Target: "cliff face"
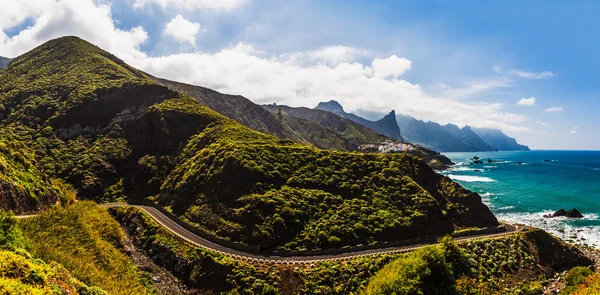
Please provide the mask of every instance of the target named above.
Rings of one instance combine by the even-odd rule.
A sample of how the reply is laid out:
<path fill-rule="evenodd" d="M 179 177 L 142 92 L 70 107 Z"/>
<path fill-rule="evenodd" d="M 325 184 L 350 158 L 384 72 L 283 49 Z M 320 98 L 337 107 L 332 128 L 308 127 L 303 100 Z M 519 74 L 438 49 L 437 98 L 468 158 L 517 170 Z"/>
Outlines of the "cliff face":
<path fill-rule="evenodd" d="M 514 138 L 508 136 L 501 131 L 497 129 L 481 128 L 474 128 L 473 131 L 486 142 L 495 148 L 499 150 L 503 150 L 507 151 L 514 150 L 523 150 L 525 151 L 530 150 L 528 146 L 522 145 L 517 142 Z"/>

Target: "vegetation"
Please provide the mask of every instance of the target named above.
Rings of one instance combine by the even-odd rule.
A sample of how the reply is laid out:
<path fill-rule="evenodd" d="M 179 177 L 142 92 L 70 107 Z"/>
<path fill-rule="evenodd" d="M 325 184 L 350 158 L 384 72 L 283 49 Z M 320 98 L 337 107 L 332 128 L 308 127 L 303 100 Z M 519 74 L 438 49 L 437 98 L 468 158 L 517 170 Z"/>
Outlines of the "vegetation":
<path fill-rule="evenodd" d="M 542 283 L 551 277 L 557 269 L 552 269 L 557 265 L 543 257 L 538 256 L 540 249 L 548 245 L 540 242 L 539 234 L 551 240 L 557 241 L 546 233 L 541 232 L 532 234 L 517 234 L 505 238 L 474 241 L 457 245 L 446 237 L 441 245 L 430 247 L 406 254 L 388 264 L 372 277 L 367 287 L 363 290 L 363 294 L 541 294 L 543 290 Z M 565 253 L 565 255 L 579 255 L 567 248 L 561 249 L 558 242 L 554 249 L 546 249 L 551 251 Z M 581 268 L 576 268 L 573 272 L 573 277 L 580 276 Z M 580 263 L 590 263 L 580 256 Z"/>
<path fill-rule="evenodd" d="M 282 115 L 285 114 L 285 122 L 294 130 L 306 138 L 310 139 L 311 143 L 320 148 L 342 150 L 356 150 L 359 144 L 379 143 L 389 138 L 381 134 L 364 126 L 339 116 L 333 113 L 321 110 L 304 108 L 296 108 L 279 105 L 264 105 L 263 107 L 273 113 L 277 113 L 281 109 Z"/>
<path fill-rule="evenodd" d="M 80 280 L 86 284 L 100 287 L 111 294 L 146 294 L 150 293 L 139 272 L 122 250 L 123 234 L 118 223 L 114 221 L 105 209 L 97 207 L 94 203 L 82 201 L 63 207 L 56 207 L 44 212 L 38 216 L 21 221 L 20 225 L 25 235 L 31 242 L 31 251 L 33 255 L 47 261 L 53 261 L 61 264 Z"/>
<path fill-rule="evenodd" d="M 182 241 L 159 225 L 150 217 L 137 208 L 132 207 L 128 208 L 110 208 L 111 212 L 129 233 L 134 240 L 135 245 L 149 255 L 156 263 L 165 267 L 170 270 L 190 288 L 195 289 L 199 292 L 209 292 L 217 294 L 228 292 L 232 294 L 279 294 L 280 292 L 277 286 L 278 274 L 276 269 L 262 268 L 196 247 Z"/>
<path fill-rule="evenodd" d="M 195 100 L 158 84 L 150 77 L 128 66 L 113 56 L 78 38 L 68 37 L 51 41 L 16 59 L 0 73 L 0 102 L 2 106 L 0 127 L 33 151 L 44 173 L 73 187 L 81 198 L 103 201 L 151 198 L 207 233 L 268 251 L 278 249 L 327 248 L 389 241 L 396 242 L 410 238 L 439 236 L 462 228 L 495 226 L 498 222 L 477 195 L 463 189 L 448 179 L 434 173 L 420 158 L 405 154 L 383 155 L 325 151 L 254 131 L 213 111 Z"/>
<path fill-rule="evenodd" d="M 566 295 L 575 293 L 578 294 L 596 294 L 600 289 L 596 288 L 596 292 L 590 293 L 592 289 L 588 283 L 593 283 L 593 276 L 592 278 L 593 271 L 589 267 L 579 266 L 568 271 L 564 278 L 566 285 L 565 289 L 560 292 L 559 295 Z M 580 288 L 578 287 L 585 283 L 585 285 Z M 590 280 L 586 280 L 589 276 Z"/>
<path fill-rule="evenodd" d="M 89 287 L 75 278 L 60 264 L 53 262 L 47 263 L 39 259 L 34 259 L 27 249 L 31 247 L 30 242 L 23 236 L 20 228 L 18 227 L 17 218 L 11 212 L 0 211 L 0 294 L 21 294 L 25 295 L 34 294 L 69 294 L 98 295 L 107 294 L 102 289 L 95 287 Z"/>
<path fill-rule="evenodd" d="M 12 209 L 18 212 L 25 212 L 34 210 L 40 207 L 46 207 L 57 202 L 59 198 L 59 193 L 58 189 L 42 171 L 36 159 L 34 152 L 30 149 L 13 134 L 8 130 L 4 130 L 0 135 L 0 184 L 3 188 L 0 192 L 0 209 Z"/>
<path fill-rule="evenodd" d="M 245 134 L 242 141 L 231 134 L 243 134 L 232 130 L 239 127 L 229 127 L 225 133 L 221 126 L 207 129 L 191 139 L 183 151 L 180 162 L 163 183 L 158 201 L 207 231 L 226 238 L 232 238 L 268 249 L 276 247 L 284 249 L 321 248 L 370 243 L 381 241 L 395 241 L 427 234 L 433 235 L 451 232 L 456 228 L 473 225 L 494 226 L 497 222 L 486 207 L 480 204 L 479 197 L 461 188 L 451 181 L 436 174 L 419 159 L 407 154 L 382 155 L 326 151 L 290 144 L 282 144 L 264 136 Z M 211 145 L 204 144 L 211 138 L 217 138 Z M 224 182 L 237 185 L 223 187 Z"/>
<path fill-rule="evenodd" d="M 258 293 L 279 294 L 516 294 L 540 294 L 543 283 L 557 272 L 564 270 L 557 265 L 575 261 L 568 256 L 574 255 L 580 259 L 577 263 L 581 265 L 589 263 L 571 248 L 564 248 L 560 242 L 542 231 L 512 235 L 500 238 L 467 242 L 458 244 L 446 237 L 441 245 L 427 247 L 411 253 L 356 258 L 348 261 L 336 261 L 291 267 L 283 266 L 271 266 L 267 268 L 233 260 L 213 252 L 200 249 L 183 242 L 159 226 L 148 216 L 137 208 L 111 208 L 111 212 L 135 240 L 136 246 L 146 252 L 157 263 L 173 270 L 190 287 L 202 292 L 209 290 L 234 294 Z M 550 259 L 538 256 L 542 249 L 561 254 Z M 548 242 L 555 242 L 552 247 Z"/>

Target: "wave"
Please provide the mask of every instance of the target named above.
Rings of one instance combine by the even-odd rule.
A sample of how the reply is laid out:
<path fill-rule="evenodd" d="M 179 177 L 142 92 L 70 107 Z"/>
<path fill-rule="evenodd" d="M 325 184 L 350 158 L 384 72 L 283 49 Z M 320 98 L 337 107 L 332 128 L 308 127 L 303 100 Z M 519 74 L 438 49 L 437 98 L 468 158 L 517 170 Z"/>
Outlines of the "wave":
<path fill-rule="evenodd" d="M 473 168 L 462 166 L 458 167 L 453 167 L 449 169 L 452 171 L 473 171 Z"/>
<path fill-rule="evenodd" d="M 448 178 L 449 177 L 454 180 L 462 181 L 467 182 L 495 182 L 495 180 L 487 177 L 475 176 L 464 175 L 460 175 L 448 174 Z"/>
<path fill-rule="evenodd" d="M 540 228 L 553 234 L 564 240 L 569 241 L 574 243 L 585 244 L 596 248 L 600 246 L 600 225 L 576 226 L 582 221 L 600 221 L 598 214 L 584 214 L 584 218 L 580 219 L 571 219 L 563 217 L 551 218 L 544 218 L 543 215 L 552 214 L 554 211 L 546 211 L 544 212 L 523 213 L 509 212 L 496 212 L 495 215 L 500 220 L 513 223 L 517 223 Z"/>
<path fill-rule="evenodd" d="M 506 206 L 498 208 L 498 210 L 508 210 L 515 209 L 515 206 Z"/>
<path fill-rule="evenodd" d="M 483 166 L 483 168 L 489 169 L 496 168 L 498 167 L 496 166 Z"/>

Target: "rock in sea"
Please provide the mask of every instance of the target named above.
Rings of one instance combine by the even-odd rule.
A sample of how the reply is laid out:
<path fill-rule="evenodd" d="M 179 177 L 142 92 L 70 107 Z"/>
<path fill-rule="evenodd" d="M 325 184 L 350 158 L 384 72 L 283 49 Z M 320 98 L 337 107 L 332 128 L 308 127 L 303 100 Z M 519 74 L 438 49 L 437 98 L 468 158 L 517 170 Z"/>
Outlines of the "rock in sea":
<path fill-rule="evenodd" d="M 551 214 L 544 215 L 545 218 L 562 217 L 562 216 L 570 218 L 583 218 L 583 216 L 576 208 L 570 209 L 572 210 L 567 211 L 564 209 L 560 209 L 552 214 L 550 215 Z"/>

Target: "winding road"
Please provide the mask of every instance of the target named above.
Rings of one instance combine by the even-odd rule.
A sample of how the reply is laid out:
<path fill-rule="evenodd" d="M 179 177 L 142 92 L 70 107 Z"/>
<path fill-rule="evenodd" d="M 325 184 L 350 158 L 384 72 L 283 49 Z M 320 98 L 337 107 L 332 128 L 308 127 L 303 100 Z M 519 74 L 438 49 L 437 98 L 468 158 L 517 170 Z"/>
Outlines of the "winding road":
<path fill-rule="evenodd" d="M 181 239 L 195 246 L 203 248 L 235 259 L 244 260 L 255 263 L 268 264 L 310 264 L 329 261 L 347 260 L 360 257 L 409 252 L 427 246 L 435 245 L 435 243 L 425 244 L 418 244 L 406 246 L 400 246 L 351 251 L 337 254 L 325 254 L 310 256 L 278 256 L 262 255 L 247 253 L 218 244 L 201 237 L 191 232 L 183 227 L 153 206 L 143 205 L 133 205 L 122 203 L 113 203 L 109 204 L 101 204 L 100 207 L 123 207 L 127 206 L 136 207 L 142 210 L 163 227 Z M 514 233 L 520 230 L 519 226 L 504 223 L 507 229 L 505 232 L 493 234 L 485 234 L 455 238 L 456 241 L 460 243 L 477 240 L 503 237 Z M 22 215 L 17 218 L 30 218 L 36 215 Z"/>

